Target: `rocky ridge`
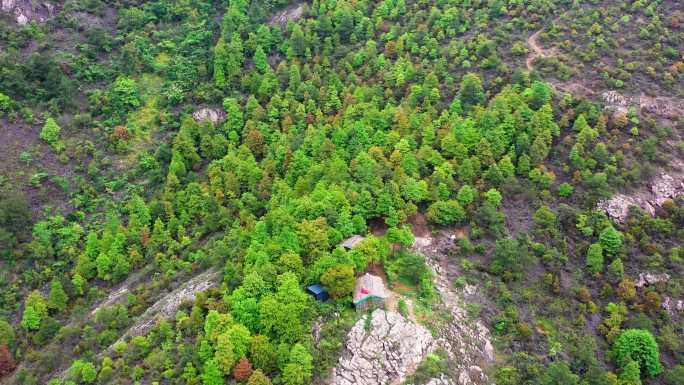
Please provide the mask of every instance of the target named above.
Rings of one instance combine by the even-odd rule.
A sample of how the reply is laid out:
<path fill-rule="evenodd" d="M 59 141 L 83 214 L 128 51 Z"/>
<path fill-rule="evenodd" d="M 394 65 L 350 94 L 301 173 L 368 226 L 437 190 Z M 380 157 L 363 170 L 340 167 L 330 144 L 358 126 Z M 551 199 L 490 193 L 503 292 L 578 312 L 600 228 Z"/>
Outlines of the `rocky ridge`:
<path fill-rule="evenodd" d="M 412 374 L 426 355 L 440 348 L 447 352 L 449 364 L 449 372 L 429 380 L 428 385 L 484 385 L 490 383 L 484 369 L 489 364 L 495 360 L 494 350 L 490 340 L 490 333 L 482 321 L 470 319 L 467 314 L 463 295 L 473 295 L 476 290 L 474 286 L 466 286 L 463 292 L 457 292 L 452 289 L 446 268 L 443 263 L 448 250 L 454 246 L 455 236 L 442 232 L 438 237 L 416 237 L 412 250 L 425 255 L 428 263 L 435 272 L 434 285 L 441 298 L 440 306 L 450 314 L 451 320 L 434 336 L 423 326 L 412 321 L 393 311 L 375 310 L 372 314 L 370 320 L 361 319 L 353 327 L 348 335 L 344 351 L 331 377 L 330 385 L 376 385 L 399 384 Z"/>
<path fill-rule="evenodd" d="M 400 384 L 408 375 L 412 373 L 425 356 L 436 348 L 435 340 L 426 328 L 407 319 L 395 312 L 376 309 L 370 316 L 370 320 L 361 319 L 353 327 L 349 333 L 345 351 L 339 361 L 337 368 L 333 369 L 331 385 L 365 385 Z"/>

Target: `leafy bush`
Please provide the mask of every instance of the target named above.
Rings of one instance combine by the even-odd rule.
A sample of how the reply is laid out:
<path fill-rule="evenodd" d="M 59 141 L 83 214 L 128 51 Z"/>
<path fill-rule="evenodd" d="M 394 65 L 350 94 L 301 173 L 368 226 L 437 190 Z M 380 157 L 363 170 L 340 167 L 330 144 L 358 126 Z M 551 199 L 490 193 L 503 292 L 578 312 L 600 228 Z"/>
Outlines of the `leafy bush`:
<path fill-rule="evenodd" d="M 655 377 L 662 372 L 662 367 L 660 362 L 658 345 L 655 339 L 651 333 L 645 330 L 637 329 L 628 329 L 623 331 L 614 344 L 612 351 L 613 357 L 619 367 L 624 367 L 632 360 L 638 363 L 643 373 L 651 377 Z"/>

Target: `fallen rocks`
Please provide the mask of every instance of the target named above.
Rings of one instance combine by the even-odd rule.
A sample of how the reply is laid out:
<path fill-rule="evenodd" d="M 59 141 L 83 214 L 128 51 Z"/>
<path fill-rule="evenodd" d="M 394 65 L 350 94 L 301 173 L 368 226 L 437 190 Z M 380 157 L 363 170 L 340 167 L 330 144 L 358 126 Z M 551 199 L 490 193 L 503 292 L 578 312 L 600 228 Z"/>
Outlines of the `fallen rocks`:
<path fill-rule="evenodd" d="M 215 108 L 205 108 L 207 107 L 199 109 L 192 114 L 193 118 L 199 123 L 207 121 L 212 123 L 213 125 L 217 125 L 225 121 L 226 117 L 226 113 L 222 110 Z"/>
<path fill-rule="evenodd" d="M 403 317 L 399 313 L 377 309 L 371 314 L 369 323 L 364 319 L 359 320 L 350 331 L 344 352 L 337 366 L 333 371 L 331 385 L 374 385 L 399 384 L 414 371 L 425 356 L 436 348 L 435 340 L 426 328 Z"/>

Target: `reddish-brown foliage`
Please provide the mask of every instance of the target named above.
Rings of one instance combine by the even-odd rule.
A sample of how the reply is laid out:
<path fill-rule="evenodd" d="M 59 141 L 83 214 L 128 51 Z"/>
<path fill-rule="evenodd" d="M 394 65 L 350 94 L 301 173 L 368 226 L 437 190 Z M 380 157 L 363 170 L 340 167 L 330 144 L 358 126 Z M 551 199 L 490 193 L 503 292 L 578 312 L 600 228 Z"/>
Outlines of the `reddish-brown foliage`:
<path fill-rule="evenodd" d="M 10 373 L 15 369 L 16 365 L 11 353 L 6 345 L 2 345 L 0 348 L 0 377 L 4 376 Z"/>
<path fill-rule="evenodd" d="M 117 139 L 121 140 L 126 141 L 130 139 L 130 134 L 126 126 L 116 126 L 114 130 L 114 135 Z"/>
<path fill-rule="evenodd" d="M 252 374 L 253 370 L 252 365 L 246 357 L 242 357 L 234 368 L 233 371 L 233 375 L 236 380 L 243 382 L 248 380 Z"/>

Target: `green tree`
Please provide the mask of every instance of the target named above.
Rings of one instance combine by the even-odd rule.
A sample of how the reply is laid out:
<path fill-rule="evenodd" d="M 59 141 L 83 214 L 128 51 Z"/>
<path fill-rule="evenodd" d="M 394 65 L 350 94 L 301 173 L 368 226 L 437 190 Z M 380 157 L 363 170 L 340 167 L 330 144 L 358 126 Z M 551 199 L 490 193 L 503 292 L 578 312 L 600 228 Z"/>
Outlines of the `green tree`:
<path fill-rule="evenodd" d="M 465 211 L 456 200 L 450 200 L 446 201 L 437 201 L 429 206 L 427 212 L 427 219 L 431 222 L 442 225 L 447 225 L 462 222 L 466 217 Z"/>
<path fill-rule="evenodd" d="M 40 133 L 40 138 L 52 146 L 53 146 L 59 141 L 61 129 L 55 120 L 51 117 L 48 117 Z"/>
<path fill-rule="evenodd" d="M 639 364 L 635 361 L 629 360 L 625 366 L 621 368 L 619 379 L 619 385 L 640 385 L 642 384 Z"/>
<path fill-rule="evenodd" d="M 250 357 L 254 367 L 262 370 L 268 373 L 274 370 L 276 365 L 276 360 L 277 358 L 275 349 L 266 336 L 261 335 L 257 335 L 252 338 L 250 349 Z"/>
<path fill-rule="evenodd" d="M 631 360 L 636 361 L 644 374 L 651 377 L 655 377 L 662 372 L 662 366 L 660 362 L 658 345 L 653 335 L 648 330 L 634 329 L 627 329 L 622 332 L 615 342 L 612 349 L 612 354 L 615 361 L 619 367 L 624 368 Z"/>
<path fill-rule="evenodd" d="M 599 241 L 602 247 L 605 254 L 613 258 L 617 257 L 620 255 L 622 248 L 622 234 L 612 226 L 608 226 L 600 233 L 599 237 Z"/>
<path fill-rule="evenodd" d="M 624 267 L 621 258 L 616 258 L 608 265 L 607 272 L 608 278 L 612 283 L 617 283 L 623 280 L 624 276 Z"/>
<path fill-rule="evenodd" d="M 252 373 L 247 383 L 247 385 L 271 385 L 271 381 L 259 368 Z"/>
<path fill-rule="evenodd" d="M 124 76 L 120 76 L 114 82 L 110 91 L 109 100 L 111 106 L 114 112 L 121 115 L 126 114 L 129 110 L 137 108 L 141 105 L 141 100 L 137 82 L 133 79 Z"/>
<path fill-rule="evenodd" d="M 467 184 L 462 186 L 459 190 L 457 194 L 457 199 L 462 206 L 467 206 L 473 202 L 476 196 L 477 190 Z"/>
<path fill-rule="evenodd" d="M 27 298 L 21 324 L 22 327 L 27 330 L 35 330 L 39 329 L 41 321 L 48 316 L 48 309 L 44 299 L 38 291 L 31 292 Z"/>
<path fill-rule="evenodd" d="M 501 204 L 502 200 L 502 196 L 498 190 L 491 188 L 493 189 L 490 189 L 484 194 L 485 198 L 485 203 L 489 205 L 494 208 L 498 208 Z"/>
<path fill-rule="evenodd" d="M 571 372 L 566 363 L 562 362 L 551 363 L 547 369 L 542 378 L 541 383 L 543 385 L 575 385 L 579 384 L 579 376 Z"/>
<path fill-rule="evenodd" d="M 61 282 L 56 278 L 51 281 L 50 290 L 48 298 L 48 307 L 56 310 L 61 313 L 66 310 L 68 299 L 68 297 L 62 286 Z"/>
<path fill-rule="evenodd" d="M 282 376 L 286 385 L 302 385 L 309 384 L 312 375 L 313 363 L 312 365 L 313 358 L 306 348 L 300 344 L 295 344 L 290 351 L 289 363 L 283 368 Z"/>
<path fill-rule="evenodd" d="M 462 79 L 460 87 L 460 100 L 464 108 L 467 109 L 475 105 L 482 105 L 485 101 L 485 93 L 480 79 L 478 75 L 473 73 L 468 73 Z"/>
<path fill-rule="evenodd" d="M 255 50 L 253 58 L 254 65 L 259 72 L 264 73 L 271 70 L 271 68 L 268 62 L 268 59 L 264 51 L 260 45 L 258 45 Z"/>
<path fill-rule="evenodd" d="M 217 339 L 215 350 L 214 360 L 220 369 L 223 375 L 229 375 L 231 372 L 233 366 L 237 360 L 237 358 L 234 352 L 234 346 L 232 341 L 230 335 L 226 333 L 227 334 L 220 334 Z"/>
<path fill-rule="evenodd" d="M 0 318 L 0 346 L 4 345 L 10 348 L 13 348 L 15 343 L 15 333 L 13 328 L 11 324 L 4 319 Z"/>
<path fill-rule="evenodd" d="M 333 298 L 341 298 L 348 295 L 353 291 L 355 284 L 354 268 L 350 265 L 338 265 L 340 266 L 333 267 L 327 270 L 321 277 L 321 282 Z"/>
<path fill-rule="evenodd" d="M 551 88 L 547 83 L 539 81 L 534 81 L 528 93 L 529 97 L 529 102 L 533 109 L 538 109 L 543 105 L 550 102 L 552 94 Z"/>
<path fill-rule="evenodd" d="M 589 246 L 587 253 L 586 260 L 586 264 L 587 268 L 591 274 L 595 274 L 599 273 L 603 271 L 603 266 L 604 262 L 603 257 L 603 249 L 600 243 L 595 243 Z"/>
<path fill-rule="evenodd" d="M 216 360 L 214 359 L 208 359 L 204 364 L 202 374 L 202 385 L 224 385 L 223 375 Z"/>

